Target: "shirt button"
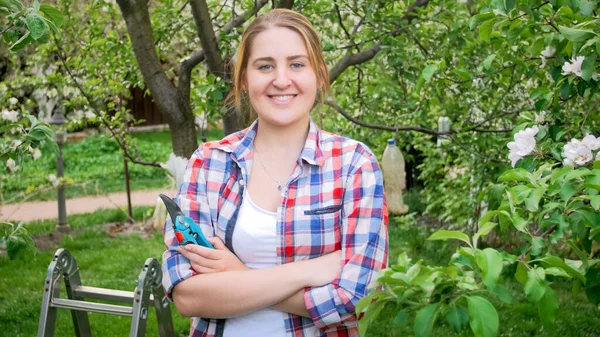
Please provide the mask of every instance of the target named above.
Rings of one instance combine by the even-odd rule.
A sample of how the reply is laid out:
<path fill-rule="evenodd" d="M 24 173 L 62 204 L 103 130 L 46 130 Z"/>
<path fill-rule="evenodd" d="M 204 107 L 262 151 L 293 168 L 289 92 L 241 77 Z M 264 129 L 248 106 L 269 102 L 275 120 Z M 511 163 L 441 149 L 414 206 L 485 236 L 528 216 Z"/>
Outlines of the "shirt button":
<path fill-rule="evenodd" d="M 239 182 L 239 183 L 241 186 L 245 186 L 245 182 L 244 179 L 240 179 Z"/>

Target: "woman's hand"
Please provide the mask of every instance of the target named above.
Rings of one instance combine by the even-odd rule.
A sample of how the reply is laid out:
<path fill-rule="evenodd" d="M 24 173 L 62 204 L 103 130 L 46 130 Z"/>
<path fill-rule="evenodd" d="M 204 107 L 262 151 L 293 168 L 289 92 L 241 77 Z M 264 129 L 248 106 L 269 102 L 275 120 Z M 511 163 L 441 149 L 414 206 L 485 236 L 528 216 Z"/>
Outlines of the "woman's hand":
<path fill-rule="evenodd" d="M 206 239 L 216 248 L 212 249 L 197 245 L 190 244 L 178 247 L 178 252 L 179 252 L 190 261 L 193 269 L 198 273 L 203 274 L 239 270 L 248 270 L 249 268 L 234 255 L 224 244 L 218 237 L 211 237 Z"/>

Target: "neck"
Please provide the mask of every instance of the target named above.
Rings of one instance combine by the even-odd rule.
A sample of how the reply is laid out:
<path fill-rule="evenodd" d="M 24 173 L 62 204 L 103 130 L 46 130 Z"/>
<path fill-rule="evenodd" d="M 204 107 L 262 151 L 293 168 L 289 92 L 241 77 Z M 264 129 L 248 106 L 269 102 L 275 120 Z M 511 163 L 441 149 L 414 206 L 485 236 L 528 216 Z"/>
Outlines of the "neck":
<path fill-rule="evenodd" d="M 284 128 L 261 122 L 259 118 L 257 133 L 254 141 L 257 145 L 262 155 L 273 158 L 288 158 L 292 156 L 296 159 L 304 147 L 309 127 L 309 119 Z"/>

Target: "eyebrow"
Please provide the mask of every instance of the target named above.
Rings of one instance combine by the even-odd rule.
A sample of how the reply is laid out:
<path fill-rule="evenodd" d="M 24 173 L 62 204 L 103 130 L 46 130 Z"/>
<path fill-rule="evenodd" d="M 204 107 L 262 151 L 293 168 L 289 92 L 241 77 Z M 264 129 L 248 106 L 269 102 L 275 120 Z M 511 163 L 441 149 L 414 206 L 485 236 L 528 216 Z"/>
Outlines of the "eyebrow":
<path fill-rule="evenodd" d="M 252 63 L 254 65 L 259 62 L 274 62 L 274 59 L 271 57 L 262 57 L 254 60 Z M 301 58 L 309 58 L 305 55 L 300 54 L 300 55 L 287 56 L 289 57 L 285 58 L 289 61 L 295 60 Z"/>

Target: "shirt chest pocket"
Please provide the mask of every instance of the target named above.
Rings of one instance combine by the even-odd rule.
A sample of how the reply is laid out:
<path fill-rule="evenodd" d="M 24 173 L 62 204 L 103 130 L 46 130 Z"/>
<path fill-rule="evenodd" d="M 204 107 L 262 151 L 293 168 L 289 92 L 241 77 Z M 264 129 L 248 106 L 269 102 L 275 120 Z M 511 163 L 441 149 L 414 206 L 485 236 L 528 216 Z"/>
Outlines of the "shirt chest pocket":
<path fill-rule="evenodd" d="M 307 219 L 309 223 L 309 227 L 311 246 L 320 248 L 317 254 L 318 255 L 331 252 L 340 249 L 340 233 L 342 222 L 342 204 L 338 205 L 332 205 L 304 210 L 304 215 Z"/>

